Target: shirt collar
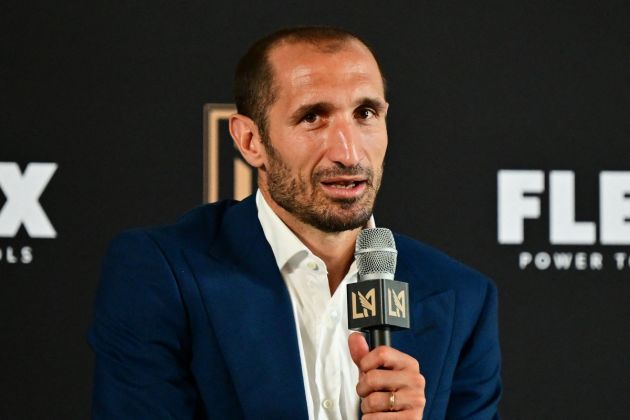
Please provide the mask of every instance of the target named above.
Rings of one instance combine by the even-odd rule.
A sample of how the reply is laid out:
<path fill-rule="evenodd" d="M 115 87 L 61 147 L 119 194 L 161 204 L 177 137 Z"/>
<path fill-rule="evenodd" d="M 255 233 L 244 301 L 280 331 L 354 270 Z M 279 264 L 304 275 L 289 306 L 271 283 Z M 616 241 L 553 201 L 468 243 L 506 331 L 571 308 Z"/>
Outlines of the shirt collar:
<path fill-rule="evenodd" d="M 275 213 L 267 203 L 259 189 L 256 195 L 256 202 L 258 210 L 258 217 L 262 227 L 265 236 L 271 247 L 279 268 L 281 271 L 289 260 L 299 254 L 304 253 L 305 255 L 311 253 L 308 249 Z"/>
<path fill-rule="evenodd" d="M 305 257 L 313 254 L 288 227 L 271 208 L 263 196 L 260 190 L 257 190 L 256 197 L 256 203 L 258 211 L 258 217 L 262 227 L 265 236 L 271 247 L 276 260 L 277 265 L 281 271 L 289 261 L 299 255 Z M 372 215 L 366 225 L 366 228 L 374 228 L 375 223 Z"/>

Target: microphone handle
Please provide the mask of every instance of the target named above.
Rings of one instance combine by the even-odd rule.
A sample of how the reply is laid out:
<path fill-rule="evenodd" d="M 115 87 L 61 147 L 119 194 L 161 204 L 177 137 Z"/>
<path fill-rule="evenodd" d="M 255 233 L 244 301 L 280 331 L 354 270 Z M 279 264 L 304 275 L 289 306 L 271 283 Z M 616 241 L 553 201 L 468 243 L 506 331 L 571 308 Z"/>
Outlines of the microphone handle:
<path fill-rule="evenodd" d="M 391 346 L 391 331 L 389 326 L 380 326 L 382 327 L 370 328 L 368 329 L 369 341 L 369 349 L 372 350 L 377 347 L 382 345 Z"/>

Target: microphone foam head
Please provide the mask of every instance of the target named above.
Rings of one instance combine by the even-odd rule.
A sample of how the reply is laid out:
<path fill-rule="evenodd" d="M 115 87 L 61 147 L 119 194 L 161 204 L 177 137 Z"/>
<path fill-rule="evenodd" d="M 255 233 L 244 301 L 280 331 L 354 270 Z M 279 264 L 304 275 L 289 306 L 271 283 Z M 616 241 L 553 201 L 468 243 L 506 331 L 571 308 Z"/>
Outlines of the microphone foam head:
<path fill-rule="evenodd" d="M 360 280 L 381 279 L 389 279 L 393 280 L 396 268 L 397 254 L 395 243 L 392 232 L 388 229 L 384 228 L 363 229 L 357 238 L 355 248 L 355 256 Z"/>

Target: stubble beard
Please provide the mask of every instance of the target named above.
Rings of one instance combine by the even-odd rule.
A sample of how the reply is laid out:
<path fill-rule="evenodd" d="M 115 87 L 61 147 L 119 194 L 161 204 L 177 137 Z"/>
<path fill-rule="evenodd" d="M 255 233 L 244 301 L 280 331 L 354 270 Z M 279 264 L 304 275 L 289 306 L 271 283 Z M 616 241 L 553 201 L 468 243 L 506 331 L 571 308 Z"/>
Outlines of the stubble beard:
<path fill-rule="evenodd" d="M 268 157 L 267 180 L 267 186 L 270 196 L 276 203 L 303 223 L 310 225 L 323 232 L 334 233 L 354 229 L 365 226 L 372 214 L 382 175 L 383 167 L 379 168 L 380 172 L 376 175 L 372 169 L 357 165 L 351 167 L 339 166 L 316 170 L 312 175 L 310 180 L 305 180 L 301 175 L 293 176 L 290 169 L 268 140 L 264 142 Z M 359 175 L 366 178 L 366 190 L 360 197 L 352 198 L 332 198 L 325 195 L 320 186 L 320 180 L 340 176 L 355 176 Z"/>

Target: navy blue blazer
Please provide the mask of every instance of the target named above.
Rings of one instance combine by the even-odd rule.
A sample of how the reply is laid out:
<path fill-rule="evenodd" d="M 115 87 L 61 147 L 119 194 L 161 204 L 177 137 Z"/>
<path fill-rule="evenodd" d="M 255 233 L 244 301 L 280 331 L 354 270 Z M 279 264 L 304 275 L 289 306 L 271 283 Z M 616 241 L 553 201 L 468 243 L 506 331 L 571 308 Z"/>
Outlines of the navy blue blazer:
<path fill-rule="evenodd" d="M 96 354 L 92 412 L 95 419 L 304 419 L 308 418 L 295 324 L 289 295 L 258 220 L 254 197 L 239 202 L 226 201 L 193 209 L 172 226 L 126 231 L 114 239 L 103 262 L 102 275 L 95 302 L 94 319 L 87 339 Z M 406 237 L 395 234 L 398 253 L 396 278 L 409 283 L 411 308 L 411 330 L 393 333 L 392 343 L 394 347 L 417 358 L 426 381 L 426 405 L 423 419 L 495 419 L 501 391 L 496 288 L 486 278 L 429 247 Z"/>

